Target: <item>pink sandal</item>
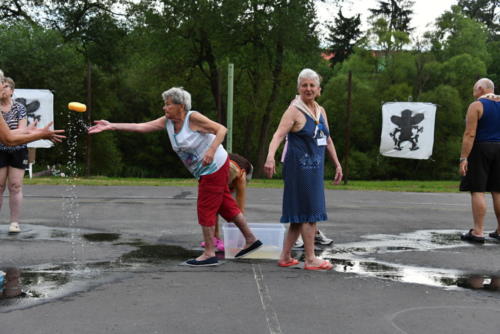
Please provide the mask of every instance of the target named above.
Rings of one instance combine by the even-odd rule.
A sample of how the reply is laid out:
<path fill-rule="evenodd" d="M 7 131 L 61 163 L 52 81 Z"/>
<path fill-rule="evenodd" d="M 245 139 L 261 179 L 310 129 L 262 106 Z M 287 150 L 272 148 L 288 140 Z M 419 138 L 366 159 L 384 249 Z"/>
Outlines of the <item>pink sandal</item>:
<path fill-rule="evenodd" d="M 214 237 L 213 240 L 215 247 L 219 252 L 223 252 L 225 248 L 224 249 L 224 244 L 222 240 Z M 200 243 L 200 246 L 204 248 L 206 243 L 204 241 Z"/>

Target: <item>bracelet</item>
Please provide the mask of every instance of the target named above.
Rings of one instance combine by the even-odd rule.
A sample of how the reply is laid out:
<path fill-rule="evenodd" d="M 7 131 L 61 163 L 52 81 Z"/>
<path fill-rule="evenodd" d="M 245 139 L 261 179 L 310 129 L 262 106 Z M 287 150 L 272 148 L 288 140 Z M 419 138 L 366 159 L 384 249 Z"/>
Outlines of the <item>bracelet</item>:
<path fill-rule="evenodd" d="M 459 162 L 462 163 L 463 161 L 467 161 L 467 158 L 463 157 L 459 159 Z"/>

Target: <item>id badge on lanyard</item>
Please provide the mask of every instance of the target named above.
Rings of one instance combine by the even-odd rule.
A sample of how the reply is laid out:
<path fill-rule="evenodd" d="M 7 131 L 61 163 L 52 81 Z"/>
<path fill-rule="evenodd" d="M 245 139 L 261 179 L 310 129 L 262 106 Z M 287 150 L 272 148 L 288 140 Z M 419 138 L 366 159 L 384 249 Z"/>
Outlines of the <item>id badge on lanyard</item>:
<path fill-rule="evenodd" d="M 316 124 L 315 133 L 315 137 L 317 144 L 317 146 L 326 146 L 327 144 L 327 138 L 324 133 L 323 130 L 324 129 L 322 124 Z"/>

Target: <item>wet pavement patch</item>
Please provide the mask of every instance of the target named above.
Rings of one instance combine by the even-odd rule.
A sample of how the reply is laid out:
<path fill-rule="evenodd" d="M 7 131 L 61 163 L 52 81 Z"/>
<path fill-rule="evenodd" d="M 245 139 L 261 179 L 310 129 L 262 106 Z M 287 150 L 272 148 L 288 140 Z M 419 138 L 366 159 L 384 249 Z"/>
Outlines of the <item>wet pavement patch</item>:
<path fill-rule="evenodd" d="M 351 260 L 332 257 L 319 256 L 330 261 L 334 264 L 333 271 L 343 273 L 351 273 L 360 276 L 369 277 L 405 283 L 426 285 L 436 287 L 444 288 L 448 290 L 466 289 L 500 293 L 500 272 L 492 274 L 473 274 L 455 270 L 450 270 L 435 268 L 427 268 L 383 262 L 378 262 L 374 260 L 364 259 Z M 295 256 L 304 262 L 304 255 L 296 253 Z M 302 266 L 297 266 L 292 268 L 302 270 Z"/>
<path fill-rule="evenodd" d="M 396 235 L 380 234 L 363 236 L 364 241 L 342 244 L 337 244 L 330 248 L 323 249 L 318 255 L 322 258 L 331 260 L 334 265 L 333 270 L 337 272 L 350 273 L 358 275 L 414 284 L 419 284 L 450 289 L 456 289 L 460 288 L 500 292 L 500 273 L 487 274 L 469 273 L 462 271 L 414 266 L 375 260 L 371 256 L 385 253 L 422 252 L 430 253 L 434 250 L 447 249 L 461 247 L 472 247 L 471 245 L 460 240 L 460 231 L 452 230 L 420 230 L 413 232 Z M 488 242 L 486 246 L 496 246 L 496 241 Z"/>
<path fill-rule="evenodd" d="M 188 195 L 190 195 L 193 193 L 190 191 L 184 191 L 180 193 L 175 195 L 174 197 L 173 195 L 173 199 L 186 199 Z"/>
<path fill-rule="evenodd" d="M 71 243 L 74 236 L 90 242 L 113 242 L 117 240 L 113 245 L 129 245 L 137 248 L 124 254 L 116 261 L 89 263 L 71 263 L 63 265 L 48 264 L 21 269 L 21 284 L 24 298 L 16 298 L 0 299 L 0 313 L 29 307 L 54 300 L 79 292 L 87 291 L 102 284 L 133 277 L 135 270 L 157 270 L 157 262 L 167 266 L 169 261 L 176 262 L 199 256 L 203 250 L 186 249 L 177 245 L 161 244 L 146 244 L 143 240 L 124 237 L 117 233 L 100 233 L 96 231 L 78 229 L 80 234 L 71 229 L 46 227 L 33 224 L 21 239 L 63 240 Z M 372 259 L 373 254 L 412 252 L 425 252 L 423 257 L 437 249 L 446 249 L 472 246 L 459 240 L 459 231 L 447 230 L 423 230 L 396 235 L 382 234 L 364 236 L 362 241 L 342 244 L 336 244 L 332 247 L 323 248 L 317 255 L 333 262 L 335 272 L 413 284 L 420 284 L 452 290 L 463 289 L 482 291 L 500 297 L 500 273 L 470 273 L 462 271 L 413 266 Z M 494 242 L 488 241 L 486 247 L 493 246 Z M 0 239 L 7 239 L 7 236 L 0 235 Z"/>
<path fill-rule="evenodd" d="M 8 226 L 4 229 L 0 229 L 0 240 L 39 240 L 62 241 L 74 241 L 75 237 L 78 237 L 82 234 L 98 234 L 100 231 L 78 228 L 78 229 L 63 227 L 53 227 L 41 225 L 27 224 L 23 224 L 21 233 L 15 234 L 8 234 Z"/>
<path fill-rule="evenodd" d="M 136 240 L 139 245 L 137 249 L 125 254 L 116 261 L 110 261 L 87 263 L 71 263 L 60 265 L 53 265 L 49 264 L 19 269 L 20 275 L 20 280 L 19 284 L 23 293 L 14 298 L 2 298 L 0 292 L 0 313 L 27 308 L 68 296 L 79 292 L 83 292 L 106 283 L 114 282 L 132 277 L 136 270 L 152 269 L 148 264 L 164 262 L 171 260 L 177 261 L 200 255 L 200 251 L 189 250 L 175 245 L 148 245 Z"/>
<path fill-rule="evenodd" d="M 82 235 L 85 240 L 92 242 L 109 242 L 117 240 L 120 238 L 120 234 L 116 233 L 87 233 L 89 234 L 84 234 Z"/>
<path fill-rule="evenodd" d="M 124 260 L 138 259 L 150 262 L 176 260 L 191 258 L 199 256 L 202 253 L 199 251 L 189 250 L 179 246 L 171 245 L 141 245 L 135 250 L 123 255 L 122 258 Z"/>
<path fill-rule="evenodd" d="M 353 255 L 360 256 L 364 256 L 374 254 L 393 253 L 397 253 L 409 251 L 429 251 L 462 247 L 472 247 L 473 245 L 460 240 L 460 231 L 456 230 L 419 230 L 408 233 L 403 233 L 396 235 L 384 234 L 368 235 L 362 236 L 363 241 L 340 244 L 334 244 L 332 247 L 324 248 L 322 255 L 331 258 L 333 257 L 351 259 Z M 487 240 L 485 247 L 496 246 L 499 242 Z"/>
<path fill-rule="evenodd" d="M 115 262 L 97 262 L 82 264 L 74 263 L 57 266 L 55 265 L 43 265 L 25 268 L 20 269 L 20 280 L 19 284 L 22 290 L 22 294 L 13 298 L 2 298 L 0 293 L 0 313 L 14 311 L 12 310 L 24 309 L 52 301 L 80 292 L 88 291 L 103 284 L 115 282 L 132 277 L 132 272 L 139 267 L 133 264 L 126 264 Z"/>

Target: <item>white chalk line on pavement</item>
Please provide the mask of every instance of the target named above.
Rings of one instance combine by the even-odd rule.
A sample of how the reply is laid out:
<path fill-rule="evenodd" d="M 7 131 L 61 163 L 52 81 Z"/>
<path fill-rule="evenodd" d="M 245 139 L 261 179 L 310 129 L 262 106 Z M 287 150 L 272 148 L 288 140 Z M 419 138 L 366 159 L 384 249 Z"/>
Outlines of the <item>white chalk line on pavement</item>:
<path fill-rule="evenodd" d="M 254 275 L 261 302 L 266 318 L 270 334 L 280 334 L 282 333 L 279 320 L 277 315 L 272 305 L 272 299 L 270 295 L 269 291 L 265 283 L 260 265 L 252 264 L 252 267 Z"/>
<path fill-rule="evenodd" d="M 386 317 L 393 327 L 397 330 L 399 334 L 410 334 L 405 331 L 397 325 L 396 326 L 395 320 L 398 316 L 404 313 L 407 313 L 415 311 L 428 310 L 451 309 L 457 309 L 464 310 L 468 309 L 477 310 L 487 310 L 491 311 L 500 312 L 500 309 L 491 307 L 482 307 L 458 305 L 444 305 L 440 306 L 430 306 L 416 307 L 404 309 L 396 312 Z"/>

